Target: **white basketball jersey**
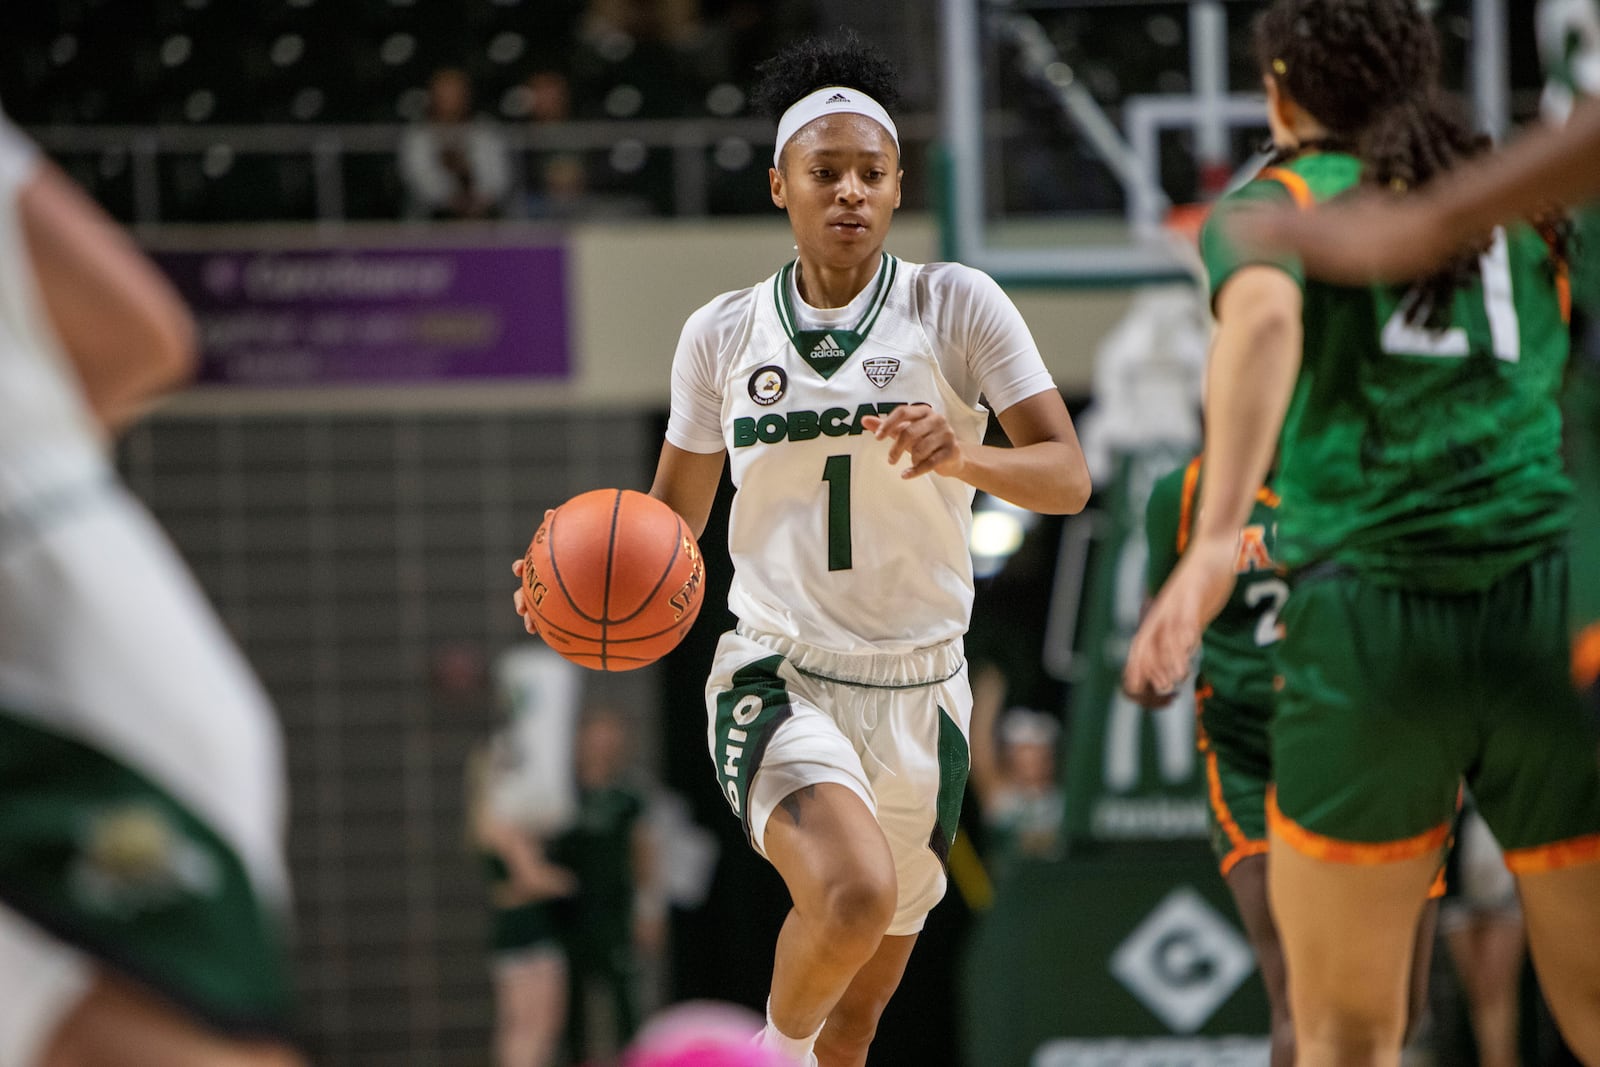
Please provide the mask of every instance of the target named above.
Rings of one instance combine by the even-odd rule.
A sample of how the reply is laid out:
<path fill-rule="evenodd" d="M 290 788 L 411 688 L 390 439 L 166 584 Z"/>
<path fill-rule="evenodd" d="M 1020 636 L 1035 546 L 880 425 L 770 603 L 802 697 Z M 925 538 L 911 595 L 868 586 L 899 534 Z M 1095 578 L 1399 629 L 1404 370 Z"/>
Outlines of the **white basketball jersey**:
<path fill-rule="evenodd" d="M 0 115 L 0 517 L 37 506 L 49 506 L 48 498 L 58 490 L 105 476 L 109 466 L 96 429 L 79 390 L 76 372 L 61 349 L 42 303 L 22 229 L 17 197 L 37 167 L 37 150 Z"/>
<path fill-rule="evenodd" d="M 854 330 L 797 330 L 790 293 L 789 266 L 749 293 L 742 344 L 727 355 L 722 384 L 722 425 L 736 487 L 728 541 L 735 568 L 728 606 L 746 625 L 828 650 L 895 652 L 933 645 L 962 635 L 969 625 L 973 588 L 968 538 L 974 489 L 963 481 L 934 474 L 903 480 L 910 458 L 889 464 L 890 442 L 865 431 L 861 420 L 905 404 L 925 404 L 944 414 L 961 442 L 972 447 L 982 442 L 987 409 L 958 395 L 946 379 L 916 309 L 914 278 L 924 267 L 885 256 L 869 304 Z"/>

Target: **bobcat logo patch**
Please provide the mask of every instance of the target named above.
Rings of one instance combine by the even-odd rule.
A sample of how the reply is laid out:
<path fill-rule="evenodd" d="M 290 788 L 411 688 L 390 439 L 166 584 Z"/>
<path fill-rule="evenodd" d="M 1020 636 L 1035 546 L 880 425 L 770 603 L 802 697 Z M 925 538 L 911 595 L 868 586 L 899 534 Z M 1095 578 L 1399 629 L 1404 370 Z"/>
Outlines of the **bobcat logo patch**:
<path fill-rule="evenodd" d="M 757 369 L 750 377 L 747 388 L 751 398 L 755 403 L 765 406 L 770 406 L 782 398 L 786 390 L 787 378 L 782 368 L 775 365 L 768 365 Z"/>
<path fill-rule="evenodd" d="M 900 360 L 890 357 L 877 357 L 863 361 L 862 365 L 864 372 L 873 385 L 881 389 L 885 387 L 894 379 L 900 366 Z"/>

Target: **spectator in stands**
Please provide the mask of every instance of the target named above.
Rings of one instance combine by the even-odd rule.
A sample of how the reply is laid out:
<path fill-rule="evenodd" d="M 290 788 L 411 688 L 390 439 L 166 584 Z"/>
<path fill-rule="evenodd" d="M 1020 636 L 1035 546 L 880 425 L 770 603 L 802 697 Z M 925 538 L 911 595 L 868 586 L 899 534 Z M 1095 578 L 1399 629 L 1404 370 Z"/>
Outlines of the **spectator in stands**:
<path fill-rule="evenodd" d="M 400 170 L 411 216 L 440 219 L 479 219 L 503 215 L 511 183 L 506 141 L 493 122 L 472 113 L 471 85 L 466 74 L 457 68 L 442 68 L 430 77 L 427 119 L 405 131 L 400 148 Z"/>
<path fill-rule="evenodd" d="M 585 213 L 590 199 L 585 161 L 579 153 L 565 151 L 547 152 L 537 151 L 532 166 L 534 178 L 527 203 L 527 213 L 530 218 L 565 219 Z M 565 74 L 557 69 L 541 69 L 534 72 L 526 80 L 529 120 L 536 134 L 535 150 L 545 147 L 537 142 L 538 130 L 567 122 L 572 118 L 570 85 Z"/>

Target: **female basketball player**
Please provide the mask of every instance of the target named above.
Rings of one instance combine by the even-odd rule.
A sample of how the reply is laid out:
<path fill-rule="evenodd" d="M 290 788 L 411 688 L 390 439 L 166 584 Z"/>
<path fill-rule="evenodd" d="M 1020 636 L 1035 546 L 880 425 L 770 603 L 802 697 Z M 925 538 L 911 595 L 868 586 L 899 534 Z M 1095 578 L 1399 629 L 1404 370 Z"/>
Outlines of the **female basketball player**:
<path fill-rule="evenodd" d="M 1202 631 L 1232 590 L 1238 537 L 1281 432 L 1279 556 L 1295 577 L 1278 654 L 1269 886 L 1285 949 L 1300 1063 L 1398 1062 L 1413 933 L 1464 776 L 1518 873 L 1536 963 L 1557 1016 L 1581 1058 L 1600 1060 L 1600 810 L 1596 740 L 1566 677 L 1565 540 L 1571 500 L 1558 455 L 1560 424 L 1555 395 L 1567 349 L 1553 250 L 1526 224 L 1484 235 L 1481 255 L 1466 255 L 1410 290 L 1337 288 L 1304 281 L 1298 263 L 1241 256 L 1223 237 L 1228 212 L 1254 200 L 1320 201 L 1358 186 L 1421 187 L 1480 145 L 1442 103 L 1434 86 L 1439 46 L 1412 0 L 1278 0 L 1257 23 L 1256 42 L 1280 164 L 1224 202 L 1204 238 L 1219 326 L 1209 376 L 1205 483 L 1193 538 L 1130 648 L 1126 685 L 1168 691 L 1183 677 Z"/>
<path fill-rule="evenodd" d="M 279 737 L 266 699 L 164 538 L 116 479 L 104 442 L 156 395 L 192 371 L 194 325 L 168 283 L 113 224 L 0 116 L 0 1064 L 19 1067 L 106 1067 L 137 1063 L 192 1067 L 279 1067 L 299 1060 L 286 1046 L 286 956 L 281 932 L 287 886 L 280 841 L 283 803 Z"/>
<path fill-rule="evenodd" d="M 835 42 L 807 41 L 764 65 L 758 95 L 779 120 L 770 196 L 788 215 L 798 256 L 761 284 L 719 297 L 689 317 L 673 361 L 671 418 L 652 491 L 701 531 L 729 456 L 736 489 L 729 536 L 735 571 L 729 602 L 740 624 L 722 639 L 707 688 L 710 748 L 720 785 L 758 852 L 775 864 L 794 906 L 779 937 L 763 1042 L 823 1067 L 860 1065 L 928 912 L 944 893 L 943 857 L 954 829 L 968 767 L 969 690 L 961 644 L 974 596 L 967 538 L 975 487 L 1043 512 L 1076 512 L 1089 497 L 1089 477 L 1069 415 L 1018 312 L 990 278 L 956 264 L 910 264 L 882 251 L 902 186 L 891 71 L 877 52 L 849 36 Z M 981 445 L 987 415 L 980 394 L 997 413 L 1013 449 Z"/>

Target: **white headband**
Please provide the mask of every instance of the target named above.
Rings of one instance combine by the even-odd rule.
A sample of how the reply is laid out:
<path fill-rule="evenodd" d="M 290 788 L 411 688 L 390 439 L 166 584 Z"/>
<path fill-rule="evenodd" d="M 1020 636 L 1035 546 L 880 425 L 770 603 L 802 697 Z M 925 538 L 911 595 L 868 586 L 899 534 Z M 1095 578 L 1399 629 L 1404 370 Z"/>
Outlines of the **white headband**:
<path fill-rule="evenodd" d="M 785 111 L 779 122 L 773 160 L 774 168 L 778 167 L 781 154 L 788 142 L 807 124 L 826 115 L 846 113 L 863 115 L 875 121 L 885 129 L 899 150 L 897 128 L 886 110 L 876 101 L 862 91 L 840 86 L 829 86 L 817 90 L 802 98 Z"/>

